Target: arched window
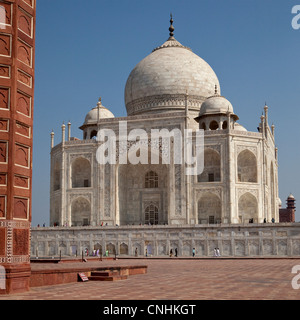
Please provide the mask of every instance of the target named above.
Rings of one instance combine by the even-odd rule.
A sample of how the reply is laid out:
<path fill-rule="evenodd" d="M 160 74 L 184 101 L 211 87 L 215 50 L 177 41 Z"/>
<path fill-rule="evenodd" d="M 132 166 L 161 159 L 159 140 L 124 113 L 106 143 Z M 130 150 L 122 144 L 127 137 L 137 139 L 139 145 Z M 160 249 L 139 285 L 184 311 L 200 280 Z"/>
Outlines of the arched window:
<path fill-rule="evenodd" d="M 224 121 L 222 125 L 222 129 L 225 130 L 228 128 L 228 124 L 227 121 Z"/>
<path fill-rule="evenodd" d="M 208 224 L 220 223 L 221 221 L 221 217 L 222 207 L 220 199 L 217 195 L 208 192 L 203 195 L 200 199 L 198 203 L 198 223 L 201 224 L 205 224 L 210 223 Z"/>
<path fill-rule="evenodd" d="M 71 212 L 72 226 L 83 226 L 88 225 L 90 224 L 91 214 L 91 209 L 90 202 L 86 199 L 82 197 L 79 197 L 72 202 L 71 208 Z"/>
<path fill-rule="evenodd" d="M 81 188 L 90 187 L 91 185 L 91 167 L 90 163 L 87 159 L 81 158 L 77 158 L 72 164 L 72 188 Z"/>
<path fill-rule="evenodd" d="M 248 150 L 243 150 L 238 156 L 237 162 L 238 170 L 238 181 L 241 182 L 253 183 L 257 183 L 257 163 L 255 155 L 250 151 Z"/>
<path fill-rule="evenodd" d="M 239 217 L 240 223 L 249 222 L 258 222 L 258 203 L 256 197 L 251 194 L 247 192 L 240 197 L 238 204 Z"/>
<path fill-rule="evenodd" d="M 106 245 L 106 250 L 108 250 L 108 253 L 111 254 L 115 254 L 116 252 L 115 244 L 111 243 L 110 243 Z"/>
<path fill-rule="evenodd" d="M 99 254 L 102 255 L 103 254 L 102 250 L 102 246 L 98 243 L 97 242 L 94 246 L 94 250 L 97 250 L 95 251 L 99 250 Z"/>
<path fill-rule="evenodd" d="M 211 131 L 212 130 L 217 130 L 219 127 L 219 123 L 218 125 L 217 120 L 216 122 L 215 120 L 211 122 L 209 127 Z"/>
<path fill-rule="evenodd" d="M 124 254 L 122 255 L 128 255 L 128 245 L 123 242 L 120 246 L 120 251 L 119 249 L 120 255 Z"/>
<path fill-rule="evenodd" d="M 90 139 L 91 139 L 95 138 L 96 140 L 97 135 L 97 131 L 95 130 L 93 130 L 90 135 Z"/>
<path fill-rule="evenodd" d="M 146 208 L 145 213 L 145 224 L 158 225 L 158 208 L 152 204 Z"/>
<path fill-rule="evenodd" d="M 61 177 L 61 170 L 59 161 L 56 161 L 54 166 L 53 177 L 53 191 L 59 190 L 60 189 Z"/>
<path fill-rule="evenodd" d="M 147 173 L 145 177 L 145 188 L 158 188 L 158 175 L 153 171 L 151 171 Z"/>
<path fill-rule="evenodd" d="M 204 169 L 202 174 L 198 176 L 198 182 L 220 182 L 221 180 L 221 161 L 220 156 L 218 152 L 209 148 L 206 148 L 204 152 Z"/>
<path fill-rule="evenodd" d="M 203 122 L 201 125 L 201 129 L 204 130 L 206 130 L 206 124 Z"/>

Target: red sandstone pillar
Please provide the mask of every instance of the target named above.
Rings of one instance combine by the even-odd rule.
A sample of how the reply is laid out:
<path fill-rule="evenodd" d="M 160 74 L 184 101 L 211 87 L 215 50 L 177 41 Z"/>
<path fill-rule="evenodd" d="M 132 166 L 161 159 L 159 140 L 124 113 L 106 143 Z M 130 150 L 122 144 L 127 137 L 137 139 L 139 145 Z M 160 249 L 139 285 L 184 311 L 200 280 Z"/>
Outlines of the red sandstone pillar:
<path fill-rule="evenodd" d="M 29 290 L 30 272 L 30 233 L 31 209 L 32 161 L 32 144 L 34 77 L 34 61 L 35 21 L 36 7 L 35 0 L 0 0 L 0 269 L 5 268 L 6 278 L 6 290 L 0 289 L 0 293 L 13 293 Z"/>

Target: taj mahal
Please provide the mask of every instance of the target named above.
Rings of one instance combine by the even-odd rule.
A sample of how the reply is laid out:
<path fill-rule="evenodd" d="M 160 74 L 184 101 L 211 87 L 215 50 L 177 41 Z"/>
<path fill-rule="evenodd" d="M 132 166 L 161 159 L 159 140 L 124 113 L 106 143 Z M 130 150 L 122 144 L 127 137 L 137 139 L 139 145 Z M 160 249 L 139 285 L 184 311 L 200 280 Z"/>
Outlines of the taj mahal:
<path fill-rule="evenodd" d="M 64 136 L 61 143 L 53 147 L 51 153 L 51 225 L 86 226 L 96 226 L 102 223 L 110 225 L 154 224 L 159 225 L 218 223 L 241 223 L 251 221 L 261 223 L 266 219 L 278 221 L 278 190 L 277 153 L 274 140 L 274 127 L 270 128 L 268 124 L 268 107 L 263 108 L 265 113 L 260 120 L 258 132 L 250 132 L 239 123 L 238 106 L 234 109 L 231 103 L 221 95 L 221 88 L 217 76 L 209 64 L 175 39 L 171 25 L 169 39 L 138 64 L 129 75 L 125 89 L 125 103 L 128 117 L 117 118 L 99 101 L 95 108 L 89 111 L 81 127 L 83 139 L 71 138 L 69 123 L 66 140 Z M 148 132 L 154 128 L 161 129 L 188 128 L 194 130 L 198 128 L 205 130 L 204 172 L 198 176 L 186 176 L 183 165 L 161 164 L 149 165 L 135 164 L 98 165 L 95 154 L 100 142 L 95 139 L 100 128 L 109 128 L 117 132 L 119 122 L 127 120 L 128 131 L 137 128 L 142 128 Z"/>
<path fill-rule="evenodd" d="M 213 247 L 220 247 L 223 255 L 276 255 L 299 254 L 300 233 L 292 239 L 291 226 L 284 226 L 279 223 L 278 168 L 278 151 L 275 145 L 275 126 L 269 126 L 267 105 L 262 106 L 262 116 L 258 115 L 257 132 L 248 131 L 243 125 L 243 119 L 239 119 L 239 106 L 234 106 L 221 93 L 222 86 L 211 66 L 191 50 L 175 39 L 173 21 L 171 17 L 168 39 L 137 64 L 128 77 L 125 90 L 126 117 L 115 117 L 110 110 L 104 94 L 81 122 L 82 138 L 76 138 L 71 136 L 71 123 L 63 124 L 61 141 L 55 145 L 53 131 L 51 137 L 50 229 L 32 231 L 32 254 L 39 250 L 41 255 L 48 256 L 62 251 L 64 255 L 72 255 L 76 250 L 100 248 L 121 254 L 133 254 L 135 248 L 141 255 L 147 247 L 156 255 L 165 255 L 172 248 L 178 248 L 179 254 L 188 255 L 195 246 L 198 255 L 209 255 Z M 111 129 L 118 137 L 119 123 L 126 121 L 128 132 L 137 129 L 149 132 L 153 129 L 181 130 L 190 129 L 194 141 L 196 131 L 200 129 L 204 131 L 204 169 L 199 175 L 186 175 L 185 164 L 167 163 L 162 162 L 163 150 L 159 142 L 156 149 L 159 160 L 159 164 L 123 164 L 119 162 L 120 150 L 116 151 L 116 164 L 100 164 L 96 158 L 96 153 L 102 142 L 96 137 L 100 129 Z M 171 143 L 170 151 L 173 155 L 177 147 Z M 132 144 L 125 146 L 129 153 Z M 142 143 L 148 146 L 149 140 Z"/>

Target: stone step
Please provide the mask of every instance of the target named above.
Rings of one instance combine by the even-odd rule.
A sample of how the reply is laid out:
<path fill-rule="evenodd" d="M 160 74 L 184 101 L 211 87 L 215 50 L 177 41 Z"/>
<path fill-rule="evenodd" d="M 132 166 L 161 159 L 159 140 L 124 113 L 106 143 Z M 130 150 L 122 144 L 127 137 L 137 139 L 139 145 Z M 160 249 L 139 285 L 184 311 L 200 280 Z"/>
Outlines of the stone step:
<path fill-rule="evenodd" d="M 114 275 L 112 276 L 90 276 L 89 279 L 91 281 L 113 281 L 124 280 L 128 278 L 127 276 Z"/>
<path fill-rule="evenodd" d="M 114 276 L 119 275 L 119 272 L 116 270 L 112 270 L 114 271 L 107 270 L 109 271 L 93 271 L 91 272 L 91 276 Z"/>

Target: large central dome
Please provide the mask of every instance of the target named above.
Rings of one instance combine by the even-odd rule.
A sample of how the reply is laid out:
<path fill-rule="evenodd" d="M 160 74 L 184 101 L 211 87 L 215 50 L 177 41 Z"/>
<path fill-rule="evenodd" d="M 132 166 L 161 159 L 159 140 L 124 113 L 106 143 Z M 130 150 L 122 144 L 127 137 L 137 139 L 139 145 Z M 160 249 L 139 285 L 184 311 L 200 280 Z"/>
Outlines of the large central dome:
<path fill-rule="evenodd" d="M 185 47 L 176 40 L 171 32 L 170 37 L 163 45 L 155 49 L 134 68 L 127 81 L 125 89 L 125 102 L 128 116 L 149 113 L 163 113 L 177 110 L 181 111 L 185 109 L 187 94 L 188 100 L 189 110 L 199 112 L 201 105 L 206 99 L 214 94 L 216 85 L 220 88 L 219 82 L 215 73 L 207 62 L 192 52 L 189 48 Z"/>

